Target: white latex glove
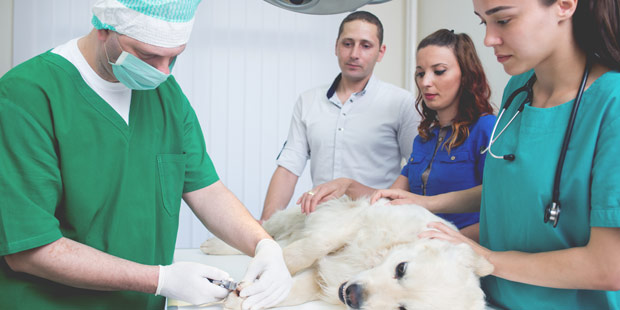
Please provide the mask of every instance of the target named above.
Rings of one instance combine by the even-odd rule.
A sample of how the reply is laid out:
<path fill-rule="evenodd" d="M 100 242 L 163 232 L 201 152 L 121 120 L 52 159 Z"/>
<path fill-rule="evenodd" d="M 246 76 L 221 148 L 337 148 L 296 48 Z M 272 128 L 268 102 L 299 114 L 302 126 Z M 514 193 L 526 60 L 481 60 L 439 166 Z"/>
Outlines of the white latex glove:
<path fill-rule="evenodd" d="M 257 310 L 275 306 L 286 298 L 291 290 L 292 282 L 291 276 L 285 264 L 280 246 L 273 239 L 263 239 L 257 244 L 254 257 L 250 262 L 244 278 L 241 282 L 254 283 L 240 292 L 240 297 L 247 297 L 242 306 L 242 310 Z"/>
<path fill-rule="evenodd" d="M 229 294 L 228 290 L 219 286 L 212 284 L 207 278 L 214 280 L 224 280 L 229 278 L 229 275 L 225 272 L 216 268 L 199 263 L 189 262 L 179 262 L 166 266 L 160 266 L 158 285 L 155 295 L 160 295 L 169 298 L 184 301 L 196 305 L 218 301 L 224 298 Z"/>

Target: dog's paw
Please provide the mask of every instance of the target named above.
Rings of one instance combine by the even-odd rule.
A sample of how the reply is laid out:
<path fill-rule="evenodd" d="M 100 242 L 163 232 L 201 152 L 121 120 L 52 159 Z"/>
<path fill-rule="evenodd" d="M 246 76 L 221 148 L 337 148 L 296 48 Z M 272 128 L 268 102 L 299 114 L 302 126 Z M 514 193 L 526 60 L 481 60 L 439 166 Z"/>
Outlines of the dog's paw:
<path fill-rule="evenodd" d="M 244 282 L 240 282 L 235 290 L 229 293 L 229 294 L 224 301 L 223 305 L 223 309 L 228 310 L 241 310 L 242 308 L 242 304 L 245 299 L 239 296 L 240 291 L 251 284 L 247 284 Z"/>
<path fill-rule="evenodd" d="M 228 310 L 241 310 L 242 308 L 242 302 L 246 299 L 239 297 L 233 290 L 228 296 L 224 302 L 223 307 L 223 309 Z"/>
<path fill-rule="evenodd" d="M 212 237 L 201 244 L 200 248 L 203 253 L 213 255 L 241 255 L 242 253 L 238 250 L 232 247 L 216 237 Z"/>

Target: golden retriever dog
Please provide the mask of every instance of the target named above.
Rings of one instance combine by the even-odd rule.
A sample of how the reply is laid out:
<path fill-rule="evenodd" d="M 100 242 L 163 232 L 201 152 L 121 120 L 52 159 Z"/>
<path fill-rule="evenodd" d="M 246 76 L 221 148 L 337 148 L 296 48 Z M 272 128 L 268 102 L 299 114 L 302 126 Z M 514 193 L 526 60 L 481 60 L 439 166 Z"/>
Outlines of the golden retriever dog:
<path fill-rule="evenodd" d="M 415 205 L 388 205 L 382 200 L 370 206 L 369 199 L 354 200 L 345 197 L 322 203 L 315 212 L 307 216 L 301 213 L 299 208 L 291 208 L 278 212 L 262 225 L 282 245 L 285 261 L 294 281 L 291 293 L 279 306 L 292 306 L 315 300 L 322 300 L 328 303 L 342 305 L 343 309 L 385 310 L 444 309 L 485 310 L 484 294 L 480 287 L 479 277 L 492 273 L 493 266 L 465 244 L 454 244 L 441 240 L 419 239 L 418 234 L 426 229 L 430 222 L 443 222 L 455 229 L 455 227 L 422 207 Z M 239 253 L 218 239 L 209 239 L 200 247 L 206 254 L 228 254 Z M 241 299 L 232 292 L 225 303 L 225 309 L 240 309 Z"/>

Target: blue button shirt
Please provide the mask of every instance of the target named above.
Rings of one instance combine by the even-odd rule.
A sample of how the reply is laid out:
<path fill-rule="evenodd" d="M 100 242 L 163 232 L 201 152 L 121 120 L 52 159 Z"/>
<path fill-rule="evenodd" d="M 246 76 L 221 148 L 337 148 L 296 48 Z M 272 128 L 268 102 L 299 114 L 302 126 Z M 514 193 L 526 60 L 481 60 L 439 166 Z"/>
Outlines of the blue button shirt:
<path fill-rule="evenodd" d="M 431 196 L 449 192 L 468 189 L 482 184 L 482 176 L 486 152 L 480 155 L 480 151 L 486 148 L 496 119 L 495 115 L 486 115 L 479 118 L 477 122 L 469 126 L 470 134 L 464 143 L 452 149 L 449 153 L 443 145 L 439 147 L 436 154 L 433 158 L 438 137 L 439 128 L 432 129 L 432 136 L 426 141 L 418 135 L 414 140 L 412 153 L 407 163 L 402 169 L 401 174 L 408 178 L 411 193 L 423 195 L 422 174 L 432 160 L 432 167 L 426 185 L 426 195 Z M 479 222 L 479 212 L 473 213 L 449 214 L 437 214 L 454 224 L 460 229 Z M 453 131 L 449 127 L 444 141 L 448 141 Z"/>

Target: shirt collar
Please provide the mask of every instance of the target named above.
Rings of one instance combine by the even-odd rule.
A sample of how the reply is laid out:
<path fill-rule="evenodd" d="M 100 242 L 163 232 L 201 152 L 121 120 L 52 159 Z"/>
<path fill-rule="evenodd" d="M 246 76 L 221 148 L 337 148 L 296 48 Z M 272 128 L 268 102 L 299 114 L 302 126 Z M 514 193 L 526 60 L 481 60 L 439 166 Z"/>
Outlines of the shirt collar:
<path fill-rule="evenodd" d="M 326 94 L 326 96 L 328 100 L 333 97 L 340 82 L 342 77 L 342 73 L 340 73 L 334 80 L 330 87 L 329 88 Z M 353 95 L 358 96 L 362 96 L 366 94 L 367 90 L 371 88 L 376 82 L 374 75 L 371 75 L 370 79 L 369 80 L 362 91 L 353 94 Z"/>

